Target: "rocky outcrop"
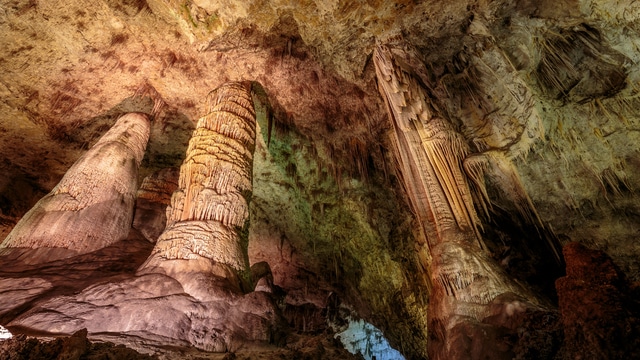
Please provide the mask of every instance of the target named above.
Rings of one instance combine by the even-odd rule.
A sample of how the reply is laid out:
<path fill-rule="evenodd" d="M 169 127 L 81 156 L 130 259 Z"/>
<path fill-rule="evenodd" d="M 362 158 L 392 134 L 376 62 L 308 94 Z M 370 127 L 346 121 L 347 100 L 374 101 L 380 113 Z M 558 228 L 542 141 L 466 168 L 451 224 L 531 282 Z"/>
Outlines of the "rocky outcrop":
<path fill-rule="evenodd" d="M 0 246 L 5 249 L 15 248 L 54 249 L 45 255 L 29 258 L 30 262 L 41 262 L 95 251 L 123 239 L 128 235 L 133 217 L 134 206 L 137 183 L 138 168 L 142 160 L 149 136 L 150 121 L 146 114 L 130 113 L 119 118 L 115 125 L 83 156 L 72 166 L 54 189 L 37 203 L 18 223 Z"/>
<path fill-rule="evenodd" d="M 570 243 L 563 248 L 566 264 L 567 276 L 557 279 L 556 284 L 559 300 L 559 307 L 565 338 L 563 356 L 568 359 L 631 359 L 640 357 L 640 345 L 637 340 L 640 335 L 640 307 L 624 276 L 610 258 L 604 252 L 589 249 L 578 243 Z"/>
<path fill-rule="evenodd" d="M 0 360 L 14 360 L 59 359 L 88 359 L 111 358 L 131 360 L 150 360 L 157 359 L 157 357 L 139 353 L 134 350 L 121 346 L 117 346 L 112 343 L 92 343 L 87 338 L 87 330 L 83 329 L 75 333 L 71 337 L 59 338 L 49 341 L 42 341 L 36 338 L 29 338 L 23 335 L 18 336 L 13 339 L 4 342 L 0 342 Z"/>

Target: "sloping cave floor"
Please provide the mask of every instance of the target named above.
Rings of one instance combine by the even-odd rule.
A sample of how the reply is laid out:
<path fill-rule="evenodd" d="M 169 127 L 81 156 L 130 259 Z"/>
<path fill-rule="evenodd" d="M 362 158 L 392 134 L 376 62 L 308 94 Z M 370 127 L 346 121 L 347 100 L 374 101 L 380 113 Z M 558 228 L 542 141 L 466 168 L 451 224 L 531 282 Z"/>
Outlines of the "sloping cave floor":
<path fill-rule="evenodd" d="M 0 342 L 0 359 L 41 359 L 48 358 L 83 359 L 312 359 L 358 359 L 362 357 L 348 353 L 330 329 L 308 333 L 301 333 L 287 329 L 287 337 L 278 344 L 255 343 L 242 345 L 237 349 L 224 353 L 206 352 L 190 346 L 177 346 L 130 335 L 111 333 L 91 333 L 87 338 L 87 333 L 81 330 L 74 334 L 59 334 L 45 333 L 18 326 L 7 326 L 14 338 Z M 132 230 L 128 238 L 98 251 L 65 259 L 34 265 L 23 260 L 43 255 L 39 249 L 0 255 L 0 282 L 5 290 L 0 293 L 0 304 L 5 311 L 0 314 L 0 323 L 6 324 L 28 310 L 35 307 L 49 299 L 78 293 L 92 285 L 123 282 L 134 277 L 137 269 L 147 258 L 154 246 L 135 230 Z"/>

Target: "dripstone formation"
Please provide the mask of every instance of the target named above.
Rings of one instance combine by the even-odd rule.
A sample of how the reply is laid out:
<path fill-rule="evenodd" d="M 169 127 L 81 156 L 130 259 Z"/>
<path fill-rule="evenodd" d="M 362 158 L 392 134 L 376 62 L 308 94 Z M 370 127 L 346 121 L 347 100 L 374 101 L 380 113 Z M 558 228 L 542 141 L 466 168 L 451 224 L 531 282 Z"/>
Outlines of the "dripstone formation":
<path fill-rule="evenodd" d="M 118 333 L 158 343 L 169 343 L 178 346 L 189 344 L 205 351 L 224 352 L 236 349 L 246 342 L 268 342 L 276 340 L 282 331 L 281 318 L 272 298 L 266 291 L 254 292 L 248 265 L 245 233 L 248 219 L 248 203 L 251 192 L 252 157 L 255 145 L 255 114 L 251 100 L 249 83 L 228 83 L 212 92 L 207 101 L 207 115 L 199 120 L 180 172 L 179 182 L 167 212 L 167 227 L 158 239 L 149 257 L 135 275 L 108 283 L 91 286 L 76 294 L 54 297 L 15 319 L 11 325 L 55 333 L 71 333 L 85 328 L 91 333 Z M 102 140 L 113 138 L 112 132 L 121 128 L 125 122 L 118 122 Z M 94 190 L 90 182 L 76 191 L 83 194 Z M 119 177 L 104 178 L 104 183 L 119 182 Z M 92 259 L 72 258 L 77 264 Z M 127 241 L 135 241 L 137 236 L 133 233 Z M 138 149 L 138 163 L 144 149 Z M 97 259 L 108 263 L 111 258 Z M 268 275 L 268 267 L 262 273 Z"/>
<path fill-rule="evenodd" d="M 84 155 L 70 168 L 57 186 L 37 203 L 21 220 L 4 240 L 0 246 L 5 249 L 18 248 L 41 249 L 42 255 L 29 257 L 26 261 L 34 263 L 51 261 L 56 258 L 88 253 L 103 248 L 127 237 L 131 227 L 138 184 L 138 169 L 143 158 L 149 137 L 150 121 L 146 114 L 138 113 L 131 113 L 120 117 L 114 126 Z"/>
<path fill-rule="evenodd" d="M 424 359 L 563 359 L 638 358 L 640 281 L 640 2 L 635 0 L 390 0 L 386 1 L 196 0 L 64 0 L 33 1 L 15 0 L 0 3 L 0 324 L 15 335 L 10 357 L 30 347 L 65 355 L 58 347 L 91 342 L 112 341 L 161 358 L 249 358 L 344 359 L 350 357 Z M 50 336 L 69 336 L 74 337 L 41 345 Z"/>
<path fill-rule="evenodd" d="M 167 210 L 167 227 L 159 238 L 149 260 L 142 266 L 140 273 L 160 271 L 180 280 L 188 293 L 202 292 L 197 283 L 188 285 L 196 272 L 230 279 L 235 286 L 240 286 L 239 273 L 248 272 L 247 244 L 246 231 L 248 224 L 249 208 L 252 186 L 252 160 L 256 137 L 255 114 L 251 98 L 249 83 L 233 83 L 222 86 L 207 96 L 207 115 L 199 119 L 188 148 L 186 157 L 180 171 L 179 184 L 171 199 L 171 205 Z"/>

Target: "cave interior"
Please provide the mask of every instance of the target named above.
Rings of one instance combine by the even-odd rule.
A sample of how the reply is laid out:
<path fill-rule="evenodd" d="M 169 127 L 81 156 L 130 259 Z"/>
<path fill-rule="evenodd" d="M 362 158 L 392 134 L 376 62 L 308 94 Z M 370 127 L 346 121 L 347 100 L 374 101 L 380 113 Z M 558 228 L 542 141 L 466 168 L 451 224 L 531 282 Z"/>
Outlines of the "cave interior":
<path fill-rule="evenodd" d="M 632 0 L 311 0 L 298 2 L 289 0 L 2 0 L 0 10 L 0 359 L 517 359 L 640 359 L 640 23 L 640 2 Z"/>

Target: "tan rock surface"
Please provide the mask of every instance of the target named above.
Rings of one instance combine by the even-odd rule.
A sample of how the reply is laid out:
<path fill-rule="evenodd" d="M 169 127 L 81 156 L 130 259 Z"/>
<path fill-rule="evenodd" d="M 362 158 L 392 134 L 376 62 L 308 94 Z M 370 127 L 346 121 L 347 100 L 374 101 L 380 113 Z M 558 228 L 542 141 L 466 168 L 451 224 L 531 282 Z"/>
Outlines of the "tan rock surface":
<path fill-rule="evenodd" d="M 54 189 L 37 203 L 16 225 L 0 246 L 5 249 L 14 248 L 57 248 L 66 249 L 76 254 L 85 254 L 107 246 L 125 238 L 129 232 L 132 220 L 137 186 L 138 168 L 142 160 L 149 136 L 149 119 L 145 114 L 131 113 L 121 117 L 111 129 L 84 155 L 72 166 Z M 50 261 L 56 257 L 52 254 L 52 258 L 30 259 L 36 262 Z"/>

